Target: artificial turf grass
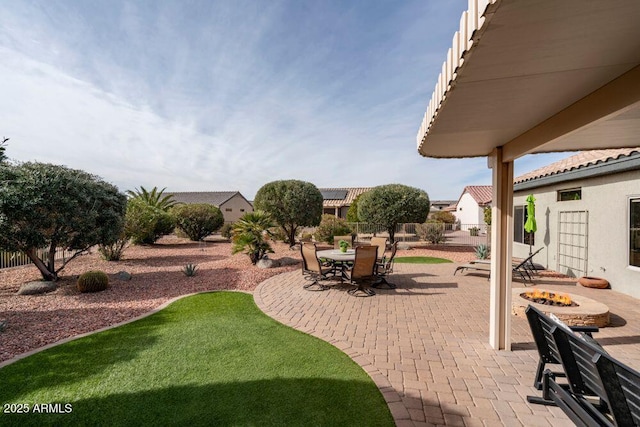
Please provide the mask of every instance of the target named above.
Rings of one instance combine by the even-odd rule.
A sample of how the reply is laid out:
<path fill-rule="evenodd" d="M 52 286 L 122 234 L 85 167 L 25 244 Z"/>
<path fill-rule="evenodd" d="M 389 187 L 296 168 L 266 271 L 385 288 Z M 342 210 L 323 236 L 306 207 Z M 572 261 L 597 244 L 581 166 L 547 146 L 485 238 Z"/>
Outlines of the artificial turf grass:
<path fill-rule="evenodd" d="M 407 257 L 396 257 L 395 262 L 399 263 L 422 264 L 432 264 L 449 263 L 453 262 L 451 260 L 439 258 L 422 256 L 409 256 Z"/>
<path fill-rule="evenodd" d="M 393 420 L 380 392 L 365 372 L 342 352 L 327 343 L 283 325 L 263 314 L 255 305 L 251 295 L 231 292 L 217 292 L 191 296 L 175 302 L 160 312 L 141 320 L 46 350 L 0 369 L 0 404 L 22 403 L 31 405 L 46 403 L 72 404 L 72 412 L 61 414 L 0 414 L 0 425 L 223 425 L 393 425 Z"/>

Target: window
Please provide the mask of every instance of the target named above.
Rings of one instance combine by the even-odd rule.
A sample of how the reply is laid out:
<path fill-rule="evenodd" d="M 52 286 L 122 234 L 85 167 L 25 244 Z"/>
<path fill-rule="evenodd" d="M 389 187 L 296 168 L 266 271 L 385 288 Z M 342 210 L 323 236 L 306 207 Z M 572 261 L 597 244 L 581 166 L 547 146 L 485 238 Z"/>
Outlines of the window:
<path fill-rule="evenodd" d="M 575 189 L 559 190 L 557 193 L 557 201 L 567 201 L 580 200 L 582 199 L 581 192 L 581 188 L 573 188 Z"/>
<path fill-rule="evenodd" d="M 640 267 L 640 198 L 630 199 L 629 220 L 630 239 L 629 242 L 629 265 L 637 267 Z"/>
<path fill-rule="evenodd" d="M 232 212 L 232 208 L 226 208 L 225 211 L 228 212 Z"/>
<path fill-rule="evenodd" d="M 527 212 L 526 206 L 514 206 L 514 241 L 520 243 L 531 245 L 535 245 L 535 233 L 529 233 L 525 231 L 524 226 L 528 217 Z"/>
<path fill-rule="evenodd" d="M 245 212 L 245 209 L 242 209 L 241 207 L 240 212 Z"/>

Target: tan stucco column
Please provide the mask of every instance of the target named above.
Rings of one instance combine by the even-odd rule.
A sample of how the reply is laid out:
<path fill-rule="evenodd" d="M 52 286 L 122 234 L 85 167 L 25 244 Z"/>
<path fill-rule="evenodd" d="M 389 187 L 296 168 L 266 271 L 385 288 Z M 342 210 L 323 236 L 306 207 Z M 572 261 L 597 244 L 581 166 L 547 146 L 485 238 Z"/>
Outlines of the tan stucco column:
<path fill-rule="evenodd" d="M 497 147 L 489 157 L 489 165 L 492 169 L 492 189 L 493 193 L 492 208 L 491 264 L 490 307 L 490 345 L 497 350 L 511 350 L 511 296 L 512 262 L 513 222 L 513 161 L 504 162 L 502 147 Z"/>

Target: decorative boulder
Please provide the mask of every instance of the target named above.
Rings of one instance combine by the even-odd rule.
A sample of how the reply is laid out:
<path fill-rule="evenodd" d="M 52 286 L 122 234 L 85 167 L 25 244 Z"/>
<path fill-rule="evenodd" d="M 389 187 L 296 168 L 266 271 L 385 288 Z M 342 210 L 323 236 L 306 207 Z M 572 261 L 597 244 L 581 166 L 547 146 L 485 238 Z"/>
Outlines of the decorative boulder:
<path fill-rule="evenodd" d="M 124 281 L 128 281 L 132 279 L 132 275 L 129 273 L 125 271 L 121 271 L 117 273 L 116 274 L 116 278 L 119 280 Z"/>
<path fill-rule="evenodd" d="M 411 248 L 411 247 L 408 243 L 404 242 L 399 242 L 397 248 L 399 250 L 410 250 Z"/>
<path fill-rule="evenodd" d="M 57 285 L 53 282 L 49 281 L 33 281 L 22 285 L 16 294 L 21 295 L 32 295 L 41 294 L 53 291 L 57 289 Z"/>
<path fill-rule="evenodd" d="M 263 269 L 273 268 L 275 265 L 274 261 L 270 259 L 265 256 L 256 263 L 256 267 Z"/>

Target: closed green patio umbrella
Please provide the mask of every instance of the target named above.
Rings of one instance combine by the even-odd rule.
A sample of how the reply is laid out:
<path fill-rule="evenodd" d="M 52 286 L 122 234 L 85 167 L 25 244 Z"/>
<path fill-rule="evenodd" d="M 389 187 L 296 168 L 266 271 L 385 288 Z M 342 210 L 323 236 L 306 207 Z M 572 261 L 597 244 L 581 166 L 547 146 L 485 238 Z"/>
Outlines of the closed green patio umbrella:
<path fill-rule="evenodd" d="M 526 198 L 527 206 L 527 219 L 525 223 L 524 228 L 526 232 L 531 233 L 537 231 L 537 226 L 535 218 L 535 197 L 531 194 Z M 532 252 L 531 238 L 529 239 L 530 247 L 530 256 Z"/>

